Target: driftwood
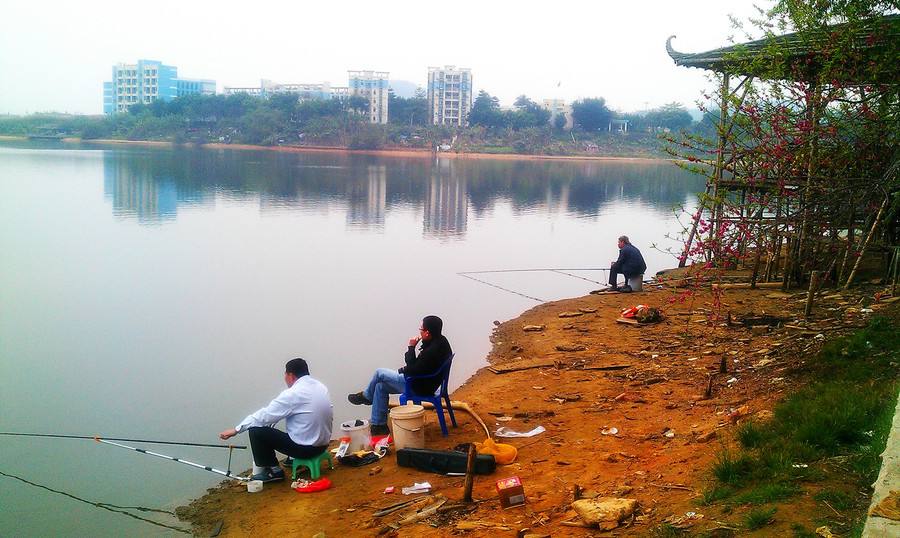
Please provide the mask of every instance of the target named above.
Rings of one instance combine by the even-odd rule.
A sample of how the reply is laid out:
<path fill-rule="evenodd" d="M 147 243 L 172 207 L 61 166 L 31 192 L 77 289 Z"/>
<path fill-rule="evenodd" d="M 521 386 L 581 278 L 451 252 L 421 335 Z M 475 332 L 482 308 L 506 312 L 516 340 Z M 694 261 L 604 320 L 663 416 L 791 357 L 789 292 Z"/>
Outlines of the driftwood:
<path fill-rule="evenodd" d="M 429 517 L 438 511 L 439 508 L 445 504 L 448 500 L 447 498 L 441 495 L 436 495 L 434 498 L 435 502 L 428 506 L 402 519 L 395 523 L 390 524 L 384 527 L 379 531 L 379 535 L 385 534 L 398 529 L 403 526 L 420 521 Z"/>
<path fill-rule="evenodd" d="M 489 366 L 488 370 L 496 374 L 501 374 L 537 368 L 551 367 L 555 366 L 556 361 L 553 359 L 528 359 L 524 360 L 514 361 L 508 363 Z"/>

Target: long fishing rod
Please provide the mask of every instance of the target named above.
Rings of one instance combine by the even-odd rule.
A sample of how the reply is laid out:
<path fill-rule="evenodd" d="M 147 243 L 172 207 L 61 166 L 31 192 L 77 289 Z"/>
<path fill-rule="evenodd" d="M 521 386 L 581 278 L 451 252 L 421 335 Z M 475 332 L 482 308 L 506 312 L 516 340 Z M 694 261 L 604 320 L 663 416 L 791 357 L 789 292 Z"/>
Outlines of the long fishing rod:
<path fill-rule="evenodd" d="M 230 470 L 230 462 L 228 471 L 223 471 L 207 466 L 199 464 L 186 460 L 147 450 L 133 447 L 99 438 L 93 438 L 97 442 L 111 445 L 145 454 L 180 463 L 221 475 L 230 478 L 245 482 L 250 481 L 250 478 L 240 476 L 233 474 Z"/>
<path fill-rule="evenodd" d="M 511 269 L 493 270 L 471 271 L 461 272 L 457 274 L 474 274 L 497 273 L 522 272 L 554 271 L 609 271 L 609 268 L 537 268 L 533 269 Z"/>
<path fill-rule="evenodd" d="M 519 292 L 473 277 L 466 273 L 457 273 L 458 275 L 487 285 L 501 290 L 510 293 L 529 299 L 542 303 L 545 302 L 544 300 Z"/>
<path fill-rule="evenodd" d="M 245 449 L 248 447 L 240 445 L 202 444 L 204 443 L 181 442 L 120 438 L 92 436 L 56 434 L 26 433 L 14 432 L 0 432 L 0 435 L 13 436 L 53 438 L 84 439 L 92 440 L 103 439 L 111 441 L 118 441 L 156 444 L 203 447 L 214 448 L 241 449 Z"/>

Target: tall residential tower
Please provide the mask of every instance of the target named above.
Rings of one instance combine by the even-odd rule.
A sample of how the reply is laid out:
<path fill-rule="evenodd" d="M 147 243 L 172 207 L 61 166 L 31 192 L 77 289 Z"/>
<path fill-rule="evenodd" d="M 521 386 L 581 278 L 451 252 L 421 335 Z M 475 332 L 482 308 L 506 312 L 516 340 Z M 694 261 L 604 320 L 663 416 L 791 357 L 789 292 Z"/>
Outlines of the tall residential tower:
<path fill-rule="evenodd" d="M 446 66 L 442 68 L 429 67 L 427 92 L 428 104 L 432 125 L 443 125 L 466 126 L 468 121 L 468 115 L 473 105 L 472 76 L 470 68 L 457 68 L 453 66 Z"/>

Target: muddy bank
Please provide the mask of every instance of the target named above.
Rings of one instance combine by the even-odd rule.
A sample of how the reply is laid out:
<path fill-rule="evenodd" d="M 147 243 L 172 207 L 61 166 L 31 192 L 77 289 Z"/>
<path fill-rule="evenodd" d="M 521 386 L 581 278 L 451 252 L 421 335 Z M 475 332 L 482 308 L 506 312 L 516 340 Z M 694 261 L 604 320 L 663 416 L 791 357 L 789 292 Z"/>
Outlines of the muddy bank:
<path fill-rule="evenodd" d="M 567 155 L 494 154 L 488 153 L 447 152 L 435 153 L 426 149 L 398 148 L 390 148 L 374 150 L 352 149 L 334 146 L 264 146 L 243 144 L 207 143 L 205 144 L 182 144 L 188 147 L 195 147 L 212 149 L 253 150 L 294 153 L 318 153 L 368 155 L 383 157 L 416 158 L 464 159 L 481 160 L 507 160 L 604 161 L 647 163 L 656 162 L 673 161 L 673 159 L 637 156 Z M 104 145 L 116 145 L 154 147 L 176 147 L 180 144 L 166 141 L 151 141 L 108 139 L 97 139 L 85 140 L 73 137 L 61 139 L 66 143 L 74 143 Z M 0 140 L 28 141 L 28 137 L 12 136 L 0 136 Z"/>
<path fill-rule="evenodd" d="M 696 500 L 709 481 L 708 466 L 741 419 L 768 413 L 776 401 L 796 386 L 794 373 L 826 340 L 865 324 L 868 315 L 856 303 L 858 297 L 833 294 L 817 302 L 814 320 L 801 320 L 805 294 L 743 289 L 727 291 L 719 320 L 713 320 L 712 297 L 706 292 L 691 298 L 675 289 L 654 289 L 642 293 L 590 296 L 543 304 L 495 328 L 489 362 L 494 371 L 484 367 L 455 392 L 452 398 L 469 402 L 493 429 L 500 425 L 523 432 L 542 425 L 547 431 L 535 437 L 507 441 L 519 448 L 518 460 L 488 477 L 476 477 L 474 491 L 475 505 L 468 511 L 448 511 L 426 521 L 399 528 L 395 536 L 445 536 L 452 533 L 473 536 L 515 535 L 512 531 L 527 527 L 554 536 L 584 536 L 591 532 L 563 524 L 576 518 L 570 507 L 576 486 L 590 493 L 636 499 L 642 508 L 615 536 L 646 536 L 665 520 L 699 512 Z M 221 522 L 223 536 L 299 534 L 307 537 L 323 531 L 326 536 L 370 536 L 399 519 L 399 513 L 379 518 L 372 514 L 380 507 L 408 498 L 382 493 L 387 486 L 401 487 L 428 479 L 436 492 L 456 501 L 462 498 L 463 479 L 398 468 L 392 456 L 372 466 L 327 471 L 334 488 L 317 494 L 297 494 L 285 483 L 271 484 L 258 494 L 248 494 L 242 485 L 223 484 L 178 512 L 201 536 Z M 471 417 L 458 413 L 459 426 L 443 439 L 433 414 L 426 416 L 427 447 L 448 450 L 461 443 L 484 440 L 483 431 Z M 666 320 L 658 324 L 635 326 L 615 322 L 621 309 L 639 303 L 665 307 Z M 496 498 L 495 480 L 517 475 L 525 485 L 526 506 L 502 511 Z M 799 510 L 766 529 L 789 535 L 791 521 L 812 524 L 815 514 L 813 509 Z M 712 515 L 686 523 L 699 530 L 715 528 Z M 483 525 L 480 530 L 462 531 L 456 529 Z M 526 324 L 543 328 L 524 332 Z"/>

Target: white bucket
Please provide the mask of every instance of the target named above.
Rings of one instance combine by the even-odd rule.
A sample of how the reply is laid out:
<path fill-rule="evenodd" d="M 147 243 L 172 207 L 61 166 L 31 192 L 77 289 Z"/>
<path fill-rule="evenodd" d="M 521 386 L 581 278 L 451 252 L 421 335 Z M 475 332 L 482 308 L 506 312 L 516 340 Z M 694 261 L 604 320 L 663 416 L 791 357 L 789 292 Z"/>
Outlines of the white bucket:
<path fill-rule="evenodd" d="M 424 448 L 424 406 L 408 403 L 407 405 L 399 406 L 390 410 L 390 420 L 392 424 L 393 438 L 396 451 L 403 448 Z"/>
<path fill-rule="evenodd" d="M 350 437 L 350 443 L 347 452 L 348 454 L 362 450 L 367 450 L 371 442 L 369 432 L 369 420 L 361 419 L 362 425 L 356 426 L 356 420 L 341 423 L 341 431 L 345 434 L 341 436 Z"/>
<path fill-rule="evenodd" d="M 263 487 L 263 482 L 260 480 L 251 480 L 247 482 L 247 492 L 254 493 L 262 491 Z"/>
<path fill-rule="evenodd" d="M 643 274 L 635 276 L 626 279 L 626 284 L 630 287 L 632 291 L 637 292 L 642 291 Z"/>

